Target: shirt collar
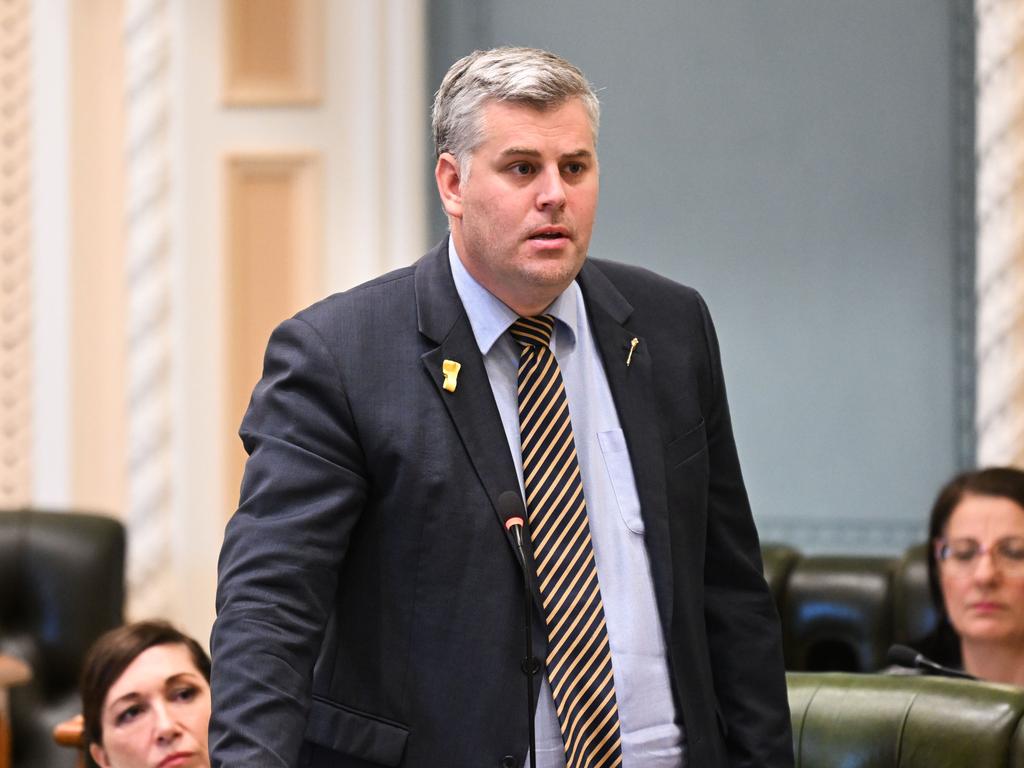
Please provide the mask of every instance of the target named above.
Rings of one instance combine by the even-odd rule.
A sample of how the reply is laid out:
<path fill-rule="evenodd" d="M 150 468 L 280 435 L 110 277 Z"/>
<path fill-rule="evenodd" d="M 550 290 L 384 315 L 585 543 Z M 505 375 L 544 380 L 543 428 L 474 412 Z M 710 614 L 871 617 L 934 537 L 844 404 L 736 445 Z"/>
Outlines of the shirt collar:
<path fill-rule="evenodd" d="M 466 269 L 456 250 L 453 237 L 449 235 L 449 260 L 456 289 L 466 311 L 477 343 L 482 355 L 487 355 L 497 341 L 519 316 L 477 281 Z M 548 306 L 544 313 L 552 315 L 556 320 L 556 345 L 565 345 L 566 352 L 574 349 L 577 337 L 578 312 L 583 302 L 580 289 L 575 280 Z"/>

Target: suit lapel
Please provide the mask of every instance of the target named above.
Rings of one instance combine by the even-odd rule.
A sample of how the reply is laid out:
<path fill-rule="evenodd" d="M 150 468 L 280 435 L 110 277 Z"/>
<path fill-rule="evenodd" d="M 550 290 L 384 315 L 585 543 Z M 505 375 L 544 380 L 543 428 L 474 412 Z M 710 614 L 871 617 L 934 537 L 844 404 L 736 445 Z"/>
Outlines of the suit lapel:
<path fill-rule="evenodd" d="M 489 498 L 499 525 L 504 526 L 498 509 L 498 498 L 505 491 L 519 492 L 519 481 L 477 342 L 451 276 L 446 241 L 417 264 L 415 275 L 416 300 L 420 332 L 439 345 L 420 358 L 450 416 L 475 471 Z M 443 389 L 442 365 L 447 359 L 461 364 L 455 393 Z M 540 607 L 541 599 L 532 572 L 529 568 L 535 603 Z M 514 557 L 515 544 L 506 530 L 505 536 Z"/>
<path fill-rule="evenodd" d="M 601 355 L 608 382 L 628 447 L 645 527 L 645 544 L 649 557 L 659 610 L 665 636 L 669 637 L 672 615 L 672 575 L 664 456 L 653 385 L 652 361 L 643 337 L 630 327 L 629 318 L 633 309 L 597 266 L 588 260 L 578 278 L 585 300 L 594 338 Z M 631 344 L 634 337 L 638 342 L 627 365 Z"/>

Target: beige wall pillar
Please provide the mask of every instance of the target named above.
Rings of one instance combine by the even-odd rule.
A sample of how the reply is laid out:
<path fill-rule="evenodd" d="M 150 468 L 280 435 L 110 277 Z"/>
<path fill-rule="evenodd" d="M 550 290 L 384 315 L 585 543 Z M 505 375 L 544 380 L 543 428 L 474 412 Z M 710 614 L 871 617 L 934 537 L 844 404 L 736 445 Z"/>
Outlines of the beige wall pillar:
<path fill-rule="evenodd" d="M 125 507 L 125 447 L 124 272 L 124 152 L 123 69 L 121 39 L 123 10 L 121 0 L 94 0 L 71 3 L 70 29 L 71 105 L 70 167 L 71 213 L 71 340 L 72 404 L 72 506 L 121 515 Z"/>

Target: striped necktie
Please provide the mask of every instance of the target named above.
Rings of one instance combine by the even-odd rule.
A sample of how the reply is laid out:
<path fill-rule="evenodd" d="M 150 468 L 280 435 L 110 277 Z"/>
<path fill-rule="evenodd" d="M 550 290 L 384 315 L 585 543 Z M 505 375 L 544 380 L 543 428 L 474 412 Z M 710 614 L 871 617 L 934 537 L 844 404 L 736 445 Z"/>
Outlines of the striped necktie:
<path fill-rule="evenodd" d="M 537 578 L 541 594 L 548 639 L 547 670 L 565 750 L 567 768 L 611 768 L 622 764 L 620 734 L 609 642 L 567 399 L 559 366 L 549 347 L 554 321 L 551 315 L 518 319 L 510 328 L 511 335 L 522 346 L 518 375 L 518 399 L 524 483 Z"/>

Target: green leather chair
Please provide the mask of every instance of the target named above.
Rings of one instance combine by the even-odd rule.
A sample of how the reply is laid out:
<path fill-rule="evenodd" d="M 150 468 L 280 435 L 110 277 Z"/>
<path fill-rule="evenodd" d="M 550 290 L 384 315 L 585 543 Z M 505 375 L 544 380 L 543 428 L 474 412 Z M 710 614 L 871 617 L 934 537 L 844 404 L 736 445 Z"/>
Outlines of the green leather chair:
<path fill-rule="evenodd" d="M 764 575 L 773 596 L 777 609 L 781 614 L 785 593 L 785 588 L 792 570 L 801 557 L 801 553 L 795 548 L 785 544 L 777 543 L 764 543 L 761 550 Z"/>
<path fill-rule="evenodd" d="M 790 671 L 828 671 L 873 672 L 885 666 L 888 648 L 894 643 L 911 644 L 932 632 L 940 619 L 930 597 L 927 572 L 928 544 L 910 546 L 900 557 L 881 556 L 829 555 L 804 556 L 794 547 L 779 543 L 763 543 L 762 548 L 764 576 L 771 590 L 781 620 L 786 666 Z"/>
<path fill-rule="evenodd" d="M 1011 686 L 934 677 L 867 674 L 788 672 L 787 676 L 797 768 L 1024 768 L 1024 689 Z"/>
<path fill-rule="evenodd" d="M 894 611 L 893 642 L 906 644 L 927 636 L 935 630 L 939 620 L 939 615 L 931 599 L 928 578 L 928 554 L 929 545 L 923 543 L 908 548 L 898 562 L 894 576 L 893 603 Z"/>
<path fill-rule="evenodd" d="M 125 535 L 123 524 L 108 517 L 90 514 L 23 509 L 0 511 L 0 654 L 16 657 L 32 668 L 32 680 L 10 691 L 13 765 L 19 768 L 72 768 L 76 756 L 53 743 L 53 727 L 81 710 L 78 681 L 85 653 L 98 636 L 123 622 Z"/>
<path fill-rule="evenodd" d="M 806 671 L 831 671 L 872 672 L 884 666 L 888 647 L 892 643 L 894 559 L 885 557 L 845 556 L 804 556 L 793 566 L 786 583 L 781 613 L 786 669 Z"/>

